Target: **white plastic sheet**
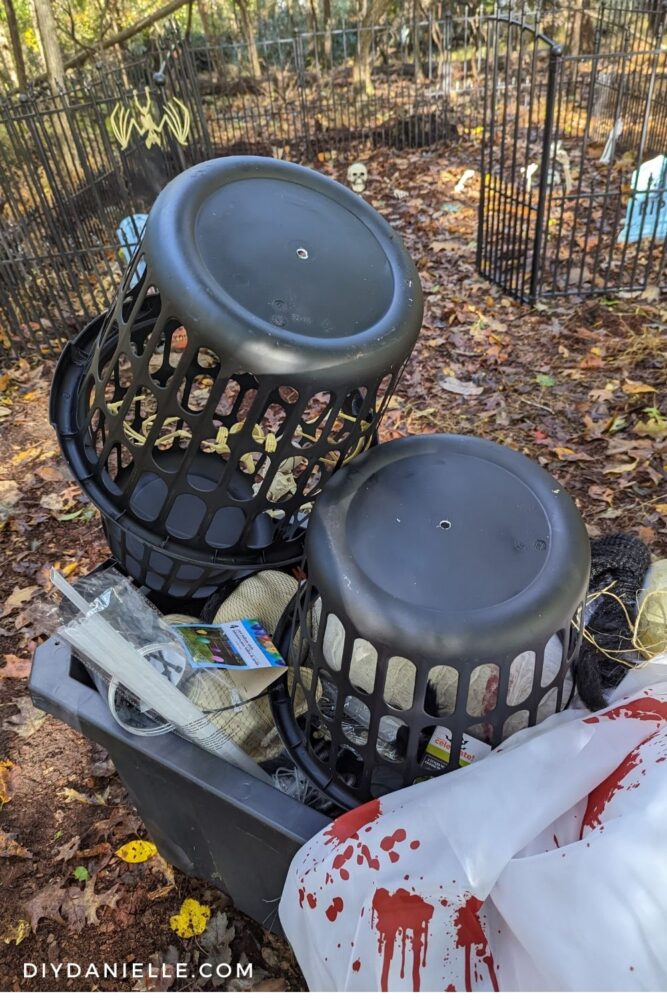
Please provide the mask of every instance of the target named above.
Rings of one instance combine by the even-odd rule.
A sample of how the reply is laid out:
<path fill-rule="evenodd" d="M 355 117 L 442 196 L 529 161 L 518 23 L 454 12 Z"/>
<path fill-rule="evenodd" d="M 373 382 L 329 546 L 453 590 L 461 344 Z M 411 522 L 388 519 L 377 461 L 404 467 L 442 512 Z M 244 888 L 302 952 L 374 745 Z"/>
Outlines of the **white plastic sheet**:
<path fill-rule="evenodd" d="M 568 710 L 518 734 L 478 763 L 373 801 L 341 817 L 304 846 L 292 863 L 280 907 L 280 918 L 311 990 L 357 991 L 562 990 L 664 990 L 667 986 L 667 768 L 667 687 L 667 656 L 627 675 L 610 707 L 593 715 L 581 710 Z"/>

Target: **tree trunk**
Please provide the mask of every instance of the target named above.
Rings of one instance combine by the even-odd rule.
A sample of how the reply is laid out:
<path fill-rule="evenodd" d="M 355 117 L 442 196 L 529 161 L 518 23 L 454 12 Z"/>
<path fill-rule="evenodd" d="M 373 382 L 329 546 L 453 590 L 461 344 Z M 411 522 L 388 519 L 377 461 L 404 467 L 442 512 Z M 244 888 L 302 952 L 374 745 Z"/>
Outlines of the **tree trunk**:
<path fill-rule="evenodd" d="M 57 34 L 56 24 L 51 6 L 51 0 L 33 0 L 38 32 L 46 69 L 46 75 L 51 91 L 55 94 L 65 87 L 65 66 Z"/>
<path fill-rule="evenodd" d="M 419 0 L 413 0 L 412 34 L 413 44 L 413 66 L 415 83 L 418 84 L 422 81 L 422 72 L 420 48 L 420 17 Z"/>
<path fill-rule="evenodd" d="M 208 6 L 207 0 L 196 0 L 205 38 L 209 49 L 209 57 L 212 70 L 218 85 L 225 79 L 226 73 L 223 55 L 219 46 L 216 42 L 216 37 L 211 25 L 210 12 Z"/>
<path fill-rule="evenodd" d="M 258 55 L 255 37 L 255 32 L 247 0 L 235 0 L 239 15 L 241 33 L 247 46 L 248 58 L 250 66 L 251 75 L 258 81 L 261 77 L 261 68 Z"/>
<path fill-rule="evenodd" d="M 16 82 L 19 90 L 24 91 L 27 89 L 27 79 L 24 59 L 18 23 L 14 6 L 13 0 L 4 0 L 4 4 L 6 15 L 9 34 L 16 74 Z"/>
<path fill-rule="evenodd" d="M 355 86 L 360 93 L 369 95 L 374 92 L 371 73 L 372 69 L 372 56 L 373 26 L 386 11 L 389 0 L 358 0 L 358 38 L 355 64 L 353 74 Z"/>
<path fill-rule="evenodd" d="M 316 0 L 309 0 L 312 24 L 313 40 L 313 50 L 315 58 L 317 79 L 320 80 L 320 65 L 323 54 L 321 51 L 321 40 L 319 36 L 319 25 Z"/>
<path fill-rule="evenodd" d="M 572 25 L 572 29 L 570 49 L 570 54 L 575 56 L 584 54 L 588 54 L 592 52 L 595 33 L 592 18 L 590 12 L 590 0 L 583 0 L 575 9 Z"/>
<path fill-rule="evenodd" d="M 325 66 L 330 70 L 333 70 L 333 46 L 332 23 L 331 0 L 322 0 L 322 22 L 324 34 L 323 46 Z"/>
<path fill-rule="evenodd" d="M 98 52 L 120 44 L 130 39 L 148 27 L 184 6 L 190 0 L 170 0 L 166 4 L 142 18 L 118 34 L 102 40 L 95 49 L 87 49 L 66 60 L 64 64 L 65 69 L 73 68 L 81 65 Z M 47 74 L 41 74 L 32 81 L 38 83 L 47 79 Z M 41 0 L 43 4 L 49 0 Z"/>

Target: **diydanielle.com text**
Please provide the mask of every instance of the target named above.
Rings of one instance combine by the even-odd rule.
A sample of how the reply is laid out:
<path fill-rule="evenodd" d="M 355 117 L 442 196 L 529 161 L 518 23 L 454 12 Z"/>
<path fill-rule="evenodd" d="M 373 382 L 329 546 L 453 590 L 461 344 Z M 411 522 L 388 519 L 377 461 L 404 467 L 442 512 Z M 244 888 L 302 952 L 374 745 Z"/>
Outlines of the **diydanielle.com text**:
<path fill-rule="evenodd" d="M 105 963 L 82 965 L 74 962 L 62 963 L 23 963 L 23 978 L 28 979 L 40 978 L 71 979 L 81 978 L 102 980 L 109 979 L 131 979 L 142 980 L 174 978 L 185 979 L 200 977 L 207 979 L 215 977 L 219 979 L 234 978 L 253 978 L 253 963 L 231 965 L 226 963 L 203 962 L 193 974 L 187 963 L 161 964 L 147 964 L 139 962 Z"/>

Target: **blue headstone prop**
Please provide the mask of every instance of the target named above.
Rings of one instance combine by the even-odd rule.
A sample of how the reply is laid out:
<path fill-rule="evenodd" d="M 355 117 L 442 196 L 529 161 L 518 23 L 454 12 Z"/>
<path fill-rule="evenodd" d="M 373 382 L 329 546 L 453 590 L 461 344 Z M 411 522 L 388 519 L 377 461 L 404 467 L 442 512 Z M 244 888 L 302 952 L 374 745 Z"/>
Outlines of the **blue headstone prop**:
<path fill-rule="evenodd" d="M 119 255 L 124 265 L 128 264 L 137 249 L 149 215 L 141 213 L 125 217 L 120 223 L 115 235 L 119 243 Z M 136 270 L 130 282 L 131 288 L 141 279 L 146 266 L 142 263 Z"/>
<path fill-rule="evenodd" d="M 660 155 L 642 164 L 632 175 L 632 194 L 628 203 L 623 228 L 617 239 L 618 243 L 638 242 L 644 239 L 650 239 L 657 243 L 663 241 L 667 235 L 667 202 L 666 198 L 667 170 L 667 157 Z"/>

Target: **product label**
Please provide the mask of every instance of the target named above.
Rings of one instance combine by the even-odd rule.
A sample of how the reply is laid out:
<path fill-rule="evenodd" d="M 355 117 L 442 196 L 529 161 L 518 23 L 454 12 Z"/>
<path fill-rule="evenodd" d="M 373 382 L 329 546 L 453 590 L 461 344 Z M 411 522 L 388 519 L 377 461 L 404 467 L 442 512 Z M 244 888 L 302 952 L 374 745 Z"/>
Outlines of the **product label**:
<path fill-rule="evenodd" d="M 236 670 L 248 670 L 270 668 L 284 668 L 286 665 L 270 636 L 257 619 L 244 619 L 215 625 L 201 624 L 171 625 L 182 642 L 192 669 L 230 668 Z"/>
<path fill-rule="evenodd" d="M 443 771 L 450 761 L 452 740 L 451 730 L 443 726 L 437 726 L 434 731 L 425 750 L 422 765 L 435 772 Z M 466 766 L 486 756 L 492 750 L 489 745 L 468 734 L 464 734 L 459 759 L 459 766 Z"/>
<path fill-rule="evenodd" d="M 177 634 L 185 650 L 190 666 L 194 669 L 226 669 L 230 680 L 242 698 L 250 699 L 258 696 L 288 668 L 268 633 L 258 619 L 244 619 L 214 625 L 200 624 L 171 625 L 172 630 Z"/>

